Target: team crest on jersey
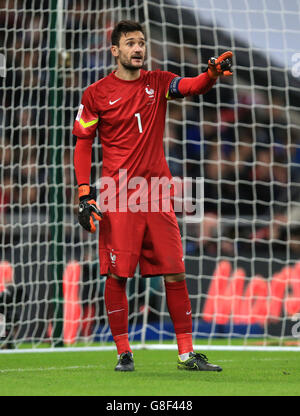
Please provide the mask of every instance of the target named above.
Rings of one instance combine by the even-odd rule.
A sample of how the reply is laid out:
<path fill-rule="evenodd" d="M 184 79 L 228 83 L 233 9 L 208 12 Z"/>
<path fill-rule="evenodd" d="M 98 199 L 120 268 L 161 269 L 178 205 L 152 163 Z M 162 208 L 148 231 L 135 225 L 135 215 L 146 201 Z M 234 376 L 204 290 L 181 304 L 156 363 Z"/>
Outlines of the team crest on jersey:
<path fill-rule="evenodd" d="M 154 97 L 154 93 L 155 93 L 154 89 L 150 88 L 148 88 L 148 85 L 145 89 L 146 92 L 149 96 L 149 98 L 153 98 Z"/>
<path fill-rule="evenodd" d="M 116 257 L 117 257 L 115 253 L 114 255 L 114 249 L 112 249 L 110 253 L 110 257 L 112 266 L 115 267 L 116 265 Z"/>

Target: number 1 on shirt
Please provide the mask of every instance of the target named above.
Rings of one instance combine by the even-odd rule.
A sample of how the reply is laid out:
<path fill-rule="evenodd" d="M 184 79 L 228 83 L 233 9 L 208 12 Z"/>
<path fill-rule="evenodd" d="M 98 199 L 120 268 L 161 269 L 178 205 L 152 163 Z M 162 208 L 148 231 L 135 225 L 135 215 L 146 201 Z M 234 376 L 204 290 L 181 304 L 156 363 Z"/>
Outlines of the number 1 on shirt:
<path fill-rule="evenodd" d="M 135 117 L 137 117 L 138 127 L 140 133 L 144 132 L 143 131 L 142 126 L 140 113 L 135 113 Z"/>

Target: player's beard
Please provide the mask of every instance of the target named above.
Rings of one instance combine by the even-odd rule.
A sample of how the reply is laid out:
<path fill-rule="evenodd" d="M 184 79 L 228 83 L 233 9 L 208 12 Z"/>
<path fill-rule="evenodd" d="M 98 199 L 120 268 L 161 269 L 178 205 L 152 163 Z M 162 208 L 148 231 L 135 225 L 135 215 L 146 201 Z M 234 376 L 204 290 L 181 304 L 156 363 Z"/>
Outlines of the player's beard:
<path fill-rule="evenodd" d="M 126 70 L 131 71 L 136 71 L 142 68 L 144 64 L 144 60 L 146 58 L 142 56 L 138 56 L 140 57 L 140 64 L 136 65 L 135 65 L 131 63 L 133 58 L 134 57 L 126 58 L 121 54 L 120 53 L 119 60 L 120 63 Z"/>

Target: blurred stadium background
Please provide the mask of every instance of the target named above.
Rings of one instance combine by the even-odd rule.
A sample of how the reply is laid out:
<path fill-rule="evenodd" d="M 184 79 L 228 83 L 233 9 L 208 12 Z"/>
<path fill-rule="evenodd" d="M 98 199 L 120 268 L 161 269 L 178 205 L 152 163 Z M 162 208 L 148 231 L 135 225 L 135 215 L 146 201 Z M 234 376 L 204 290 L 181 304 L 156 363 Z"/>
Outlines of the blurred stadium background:
<path fill-rule="evenodd" d="M 165 152 L 173 176 L 204 178 L 204 220 L 178 215 L 185 252 L 188 286 L 191 294 L 195 339 L 207 339 L 209 344 L 219 337 L 229 346 L 237 336 L 247 345 L 255 337 L 266 346 L 269 342 L 298 344 L 297 333 L 293 332 L 300 310 L 300 191 L 299 184 L 300 168 L 300 72 L 299 29 L 300 1 L 276 0 L 165 0 L 161 1 L 115 0 L 34 1 L 0 0 L 0 103 L 0 235 L 1 239 L 0 276 L 0 312 L 6 317 L 6 337 L 1 339 L 2 348 L 46 345 L 55 346 L 97 343 L 101 346 L 112 340 L 105 314 L 103 298 L 104 278 L 99 276 L 96 236 L 87 235 L 76 222 L 77 192 L 72 160 L 75 140 L 71 132 L 82 93 L 87 86 L 114 70 L 110 52 L 110 34 L 115 23 L 122 18 L 138 20 L 145 26 L 148 51 L 147 68 L 172 71 L 181 76 L 195 76 L 206 69 L 208 59 L 227 50 L 234 51 L 234 76 L 230 79 L 221 79 L 213 90 L 204 96 L 169 102 L 165 142 Z M 143 344 L 147 341 L 175 341 L 165 302 L 161 280 L 157 278 L 143 280 L 136 278 L 127 286 L 130 305 L 130 338 Z M 98 143 L 93 156 L 92 182 L 96 182 L 101 173 L 101 147 Z"/>

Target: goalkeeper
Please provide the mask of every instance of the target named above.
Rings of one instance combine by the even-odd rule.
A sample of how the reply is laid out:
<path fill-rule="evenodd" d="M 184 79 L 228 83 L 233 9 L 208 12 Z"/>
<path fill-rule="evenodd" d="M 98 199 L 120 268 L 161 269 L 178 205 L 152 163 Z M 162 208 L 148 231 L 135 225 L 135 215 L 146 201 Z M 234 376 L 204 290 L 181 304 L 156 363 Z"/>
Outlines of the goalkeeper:
<path fill-rule="evenodd" d="M 163 152 L 163 137 L 167 104 L 168 100 L 206 93 L 213 87 L 218 77 L 231 75 L 232 51 L 225 52 L 220 57 L 209 59 L 207 71 L 194 78 L 187 78 L 165 71 L 145 71 L 143 67 L 146 51 L 144 32 L 139 23 L 130 21 L 120 21 L 113 30 L 111 52 L 117 63 L 117 69 L 104 78 L 91 85 L 85 90 L 74 125 L 73 133 L 77 138 L 74 156 L 74 163 L 79 195 L 79 222 L 87 231 L 96 232 L 95 221 L 100 221 L 99 232 L 99 254 L 101 274 L 107 276 L 105 287 L 105 302 L 110 328 L 118 353 L 118 361 L 115 371 L 134 371 L 133 355 L 128 339 L 128 303 L 126 293 L 126 283 L 128 278 L 133 277 L 138 262 L 142 276 L 164 276 L 164 281 L 168 310 L 174 326 L 178 347 L 177 369 L 203 371 L 221 371 L 222 367 L 209 363 L 204 354 L 194 352 L 192 341 L 192 312 L 185 277 L 185 269 L 180 232 L 171 203 L 168 211 L 162 210 L 159 203 L 163 197 L 161 193 L 153 202 L 153 195 L 148 187 L 146 193 L 155 209 L 137 210 L 130 205 L 134 191 L 126 186 L 133 178 L 143 178 L 144 182 L 149 185 L 152 178 L 172 178 Z M 90 186 L 91 160 L 92 146 L 97 130 L 102 144 L 103 158 L 102 178 L 111 178 L 115 185 L 114 196 L 117 210 L 109 209 L 102 214 L 97 204 L 95 189 Z"/>

